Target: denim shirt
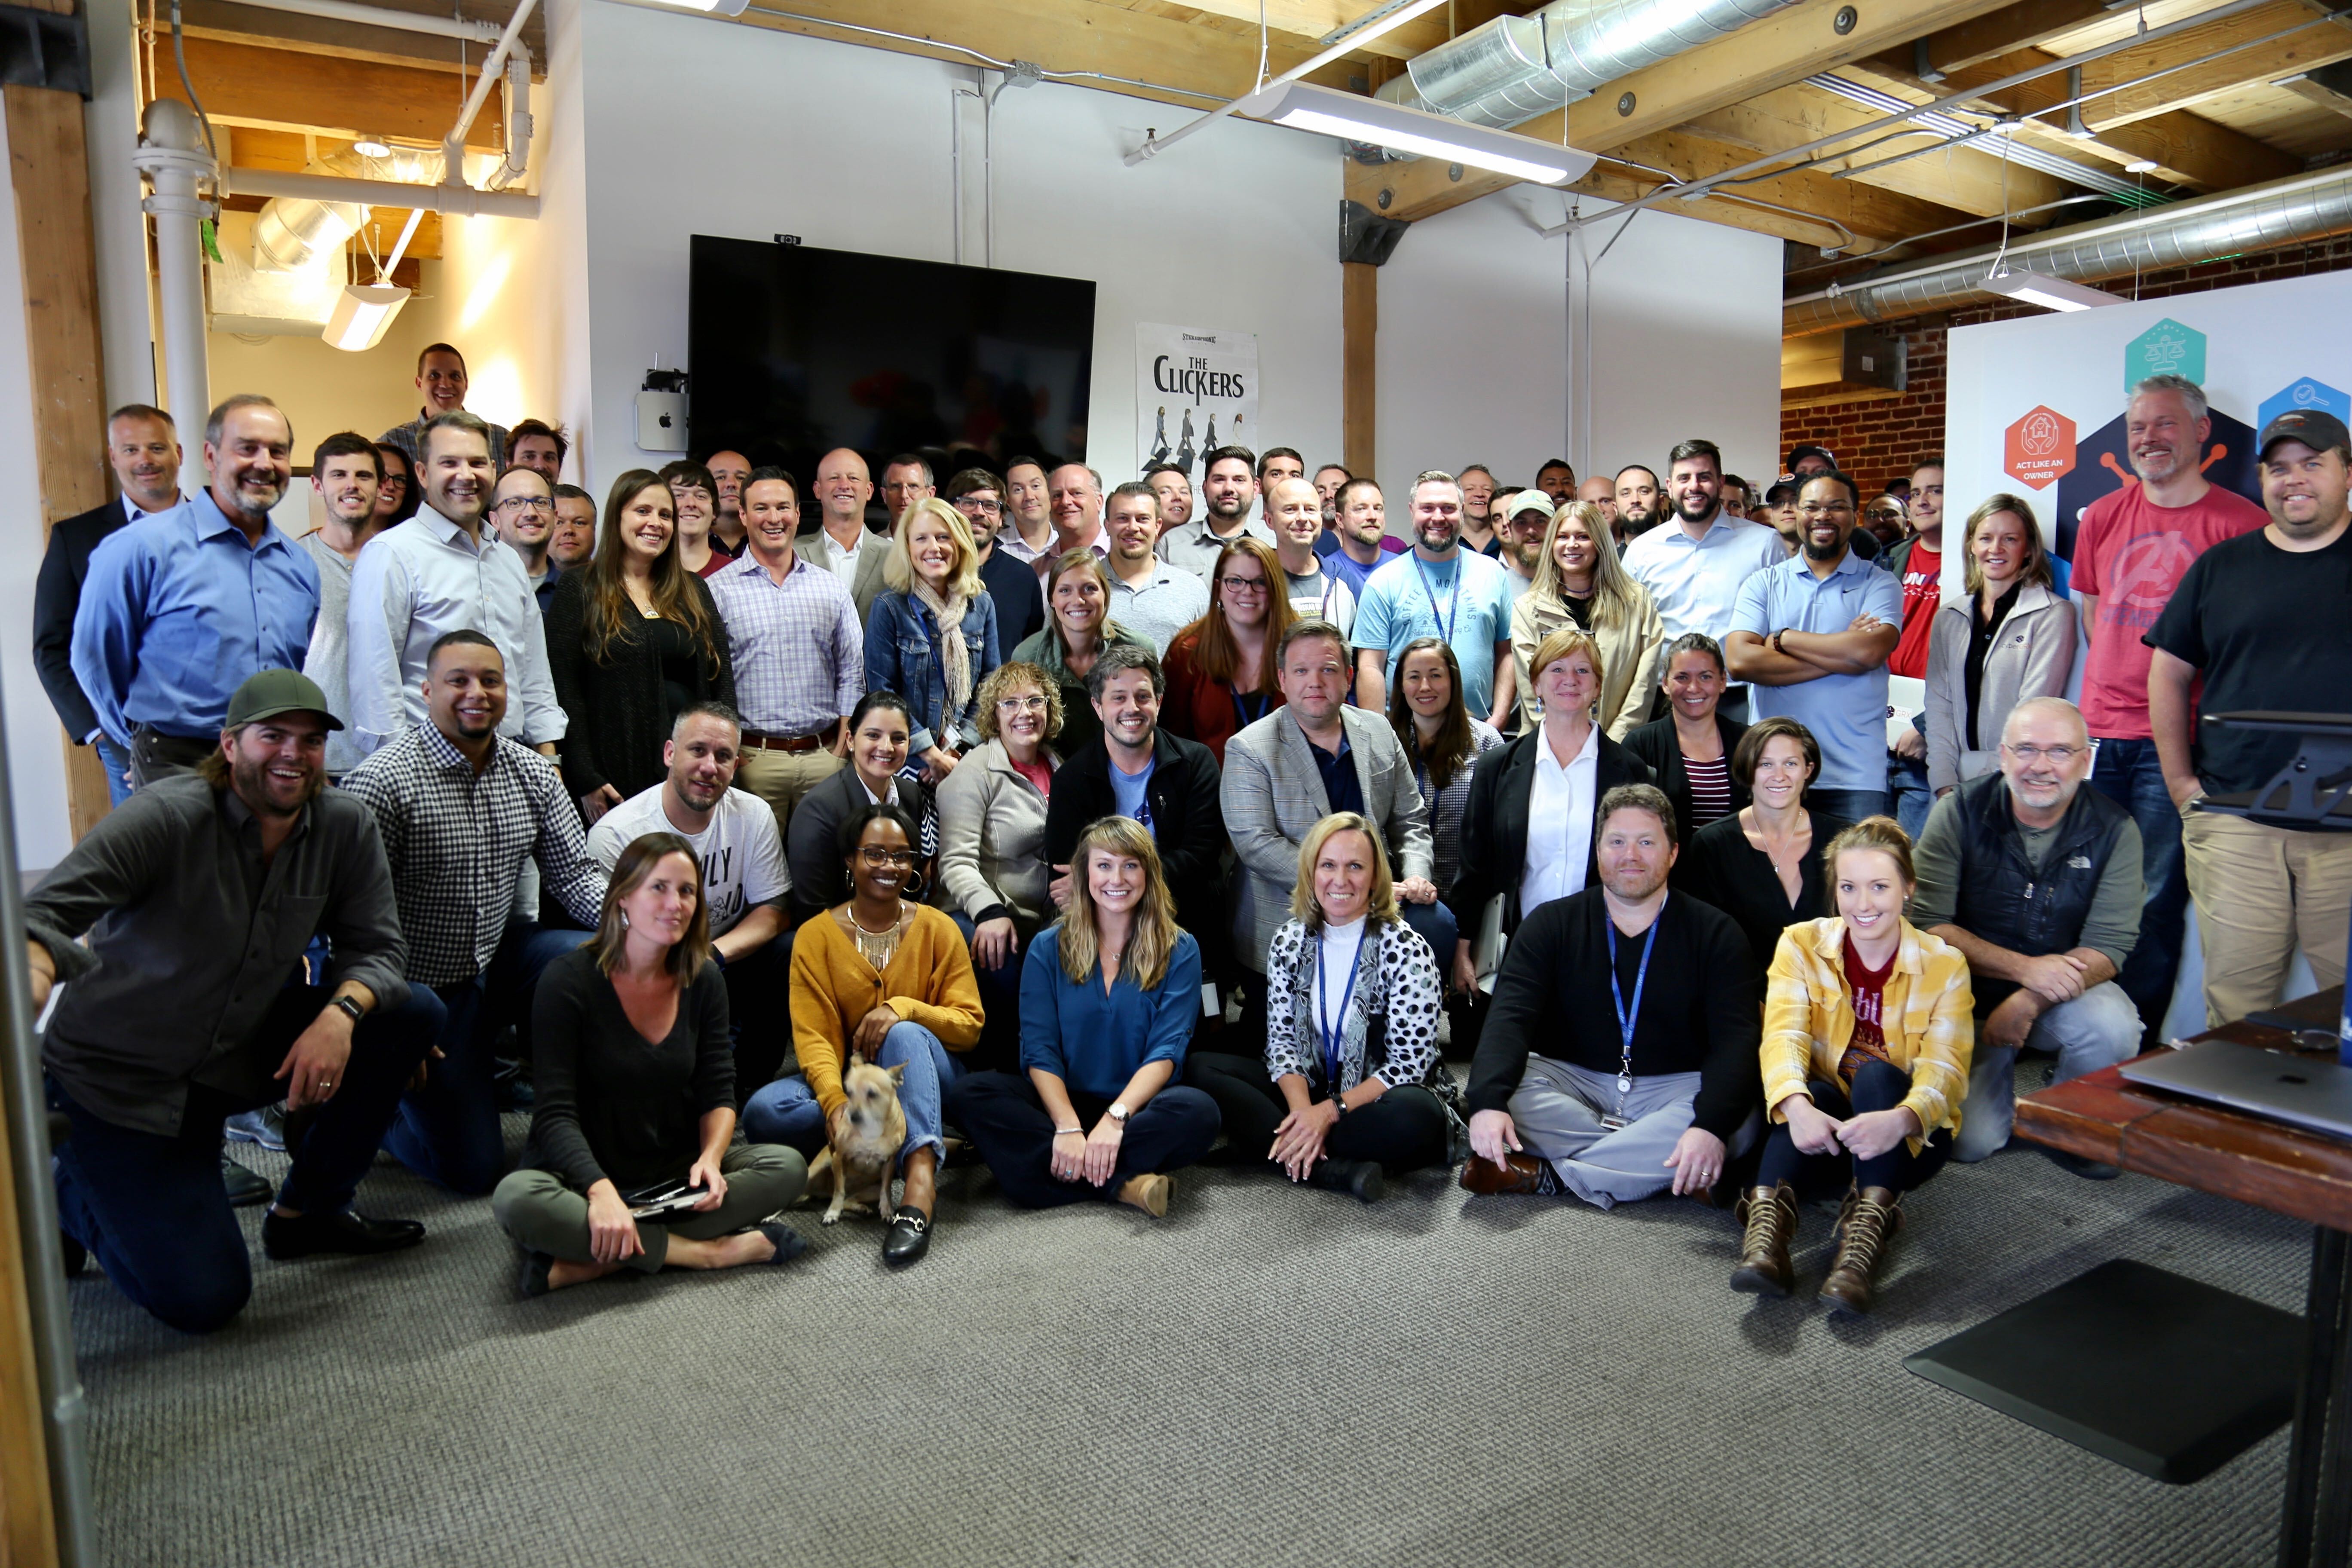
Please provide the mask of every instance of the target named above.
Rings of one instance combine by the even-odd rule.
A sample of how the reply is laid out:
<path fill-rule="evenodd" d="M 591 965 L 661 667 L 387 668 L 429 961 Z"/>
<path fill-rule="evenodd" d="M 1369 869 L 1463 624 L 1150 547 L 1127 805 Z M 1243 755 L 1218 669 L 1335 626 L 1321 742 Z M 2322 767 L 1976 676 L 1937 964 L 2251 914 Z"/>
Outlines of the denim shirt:
<path fill-rule="evenodd" d="M 961 627 L 970 659 L 971 696 L 959 711 L 950 712 L 944 669 L 936 651 L 940 633 L 934 614 L 909 592 L 887 591 L 874 599 L 866 636 L 866 690 L 890 690 L 904 698 L 913 710 L 914 730 L 909 742 L 910 758 L 945 742 L 965 752 L 981 743 L 975 721 L 977 692 L 982 684 L 1001 662 L 993 597 L 983 590 L 968 600 Z"/>

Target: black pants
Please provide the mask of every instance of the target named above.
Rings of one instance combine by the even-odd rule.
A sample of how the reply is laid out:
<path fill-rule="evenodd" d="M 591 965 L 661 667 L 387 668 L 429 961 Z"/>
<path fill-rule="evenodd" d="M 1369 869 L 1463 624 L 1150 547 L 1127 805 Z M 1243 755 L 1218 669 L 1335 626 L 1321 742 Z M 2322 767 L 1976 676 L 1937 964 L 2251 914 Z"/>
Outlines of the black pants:
<path fill-rule="evenodd" d="M 1754 1184 L 1769 1187 L 1787 1180 L 1801 1197 L 1829 1195 L 1843 1191 L 1849 1180 L 1856 1187 L 1883 1187 L 1901 1194 L 1914 1189 L 1933 1176 L 1949 1158 L 1953 1140 L 1949 1129 L 1939 1130 L 1913 1155 L 1906 1140 L 1875 1159 L 1860 1160 L 1839 1149 L 1826 1154 L 1809 1154 L 1798 1149 L 1786 1123 L 1772 1128 Z M 1850 1096 L 1836 1081 L 1814 1080 L 1808 1086 L 1815 1108 L 1834 1118 L 1893 1109 L 1902 1103 L 1911 1085 L 1910 1076 L 1883 1060 L 1868 1059 L 1856 1074 Z"/>
<path fill-rule="evenodd" d="M 1129 1118 L 1113 1174 L 1100 1189 L 1084 1181 L 1060 1181 L 1051 1174 L 1052 1117 L 1026 1073 L 985 1071 L 968 1074 L 944 1088 L 946 1119 L 961 1128 L 978 1149 L 1010 1201 L 1027 1207 L 1056 1206 L 1087 1200 L 1116 1201 L 1120 1187 L 1134 1175 L 1173 1171 L 1196 1163 L 1214 1141 L 1220 1127 L 1216 1102 L 1200 1090 L 1175 1084 L 1163 1089 Z M 1072 1089 L 1069 1097 L 1083 1126 L 1090 1130 L 1108 1108 L 1109 1100 Z"/>
<path fill-rule="evenodd" d="M 1325 1142 L 1326 1155 L 1334 1161 L 1376 1161 L 1392 1173 L 1436 1165 L 1446 1162 L 1448 1127 L 1443 1106 L 1430 1091 L 1418 1086 L 1391 1087 L 1380 1099 L 1342 1115 Z M 1184 1083 L 1206 1093 L 1216 1102 L 1233 1158 L 1237 1165 L 1266 1163 L 1278 1122 L 1287 1114 L 1287 1103 L 1262 1059 L 1197 1051 L 1187 1058 Z"/>
<path fill-rule="evenodd" d="M 131 768 L 133 790 L 143 788 L 163 779 L 194 771 L 204 757 L 218 750 L 218 737 L 192 739 L 168 735 L 145 725 L 134 726 L 131 753 Z"/>
<path fill-rule="evenodd" d="M 734 1037 L 737 1104 L 739 1108 L 776 1076 L 791 1041 L 789 1005 L 790 961 L 794 932 L 785 929 L 769 942 L 725 963 L 722 973 L 728 994 L 730 1026 Z"/>

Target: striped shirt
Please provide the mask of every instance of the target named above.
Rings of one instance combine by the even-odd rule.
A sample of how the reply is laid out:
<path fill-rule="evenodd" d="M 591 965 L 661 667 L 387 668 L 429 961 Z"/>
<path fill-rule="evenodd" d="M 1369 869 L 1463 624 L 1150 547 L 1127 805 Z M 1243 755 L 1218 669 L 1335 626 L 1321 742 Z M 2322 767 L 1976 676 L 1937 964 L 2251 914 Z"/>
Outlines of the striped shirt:
<path fill-rule="evenodd" d="M 1732 791 L 1727 754 L 1710 761 L 1698 761 L 1685 755 L 1682 760 L 1688 784 L 1691 826 L 1694 831 L 1731 813 Z"/>
<path fill-rule="evenodd" d="M 852 711 L 865 691 L 865 637 L 845 579 L 789 554 L 789 569 L 780 583 L 751 552 L 705 580 L 729 634 L 738 703 L 748 732 L 783 737 L 814 735 Z"/>
<path fill-rule="evenodd" d="M 1432 879 L 1442 900 L 1449 896 L 1459 872 L 1462 822 L 1476 762 L 1481 755 L 1506 743 L 1505 738 L 1489 724 L 1475 716 L 1470 719 L 1474 742 L 1473 753 L 1464 759 L 1452 779 L 1441 789 L 1434 786 L 1426 766 L 1415 756 L 1414 778 L 1429 812 L 1433 846 Z"/>

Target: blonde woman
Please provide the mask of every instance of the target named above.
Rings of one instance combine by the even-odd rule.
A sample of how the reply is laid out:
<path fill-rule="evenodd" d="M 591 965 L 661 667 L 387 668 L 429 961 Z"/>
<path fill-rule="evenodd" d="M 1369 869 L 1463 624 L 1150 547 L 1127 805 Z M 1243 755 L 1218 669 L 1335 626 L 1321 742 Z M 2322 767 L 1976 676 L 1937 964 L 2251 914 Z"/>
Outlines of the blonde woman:
<path fill-rule="evenodd" d="M 925 496 L 906 509 L 896 526 L 882 572 L 887 589 L 872 603 L 866 635 L 866 689 L 895 691 L 908 700 L 916 726 L 908 746 L 922 782 L 935 785 L 950 774 L 961 754 L 979 745 L 976 693 L 1001 660 L 994 603 L 980 580 L 978 547 L 963 513 L 945 500 Z"/>
<path fill-rule="evenodd" d="M 1178 1084 L 1199 1008 L 1202 965 L 1195 938 L 1179 929 L 1151 833 L 1128 817 L 1097 819 L 1078 837 L 1073 866 L 1076 884 L 1063 919 L 1030 942 L 1023 970 L 1021 1074 L 979 1071 L 948 1087 L 948 1115 L 968 1134 L 1012 1202 L 1033 1208 L 1095 1199 L 1125 1203 L 1156 1217 L 1166 1215 L 1173 1184 L 1168 1173 L 1196 1162 L 1208 1149 L 1220 1129 L 1216 1103 L 1202 1090 Z"/>
<path fill-rule="evenodd" d="M 1973 1038 L 1971 978 L 1959 950 L 1911 924 L 1903 912 L 1916 885 L 1909 839 L 1892 818 L 1874 816 L 1839 833 L 1827 848 L 1837 914 L 1792 925 L 1783 932 L 1769 971 L 1760 1058 L 1769 1134 L 1755 1182 L 1738 1205 L 1745 1230 L 1734 1290 L 1786 1296 L 1793 1279 L 1788 1253 L 1800 1198 L 1847 1187 L 1836 1226 L 1837 1250 L 1820 1293 L 1841 1313 L 1867 1312 L 1886 1244 L 1902 1226 L 1901 1195 L 1934 1175 L 1950 1155 L 1968 1089 Z"/>
<path fill-rule="evenodd" d="M 2051 567 L 2031 503 L 2012 494 L 1995 494 L 1970 513 L 1963 535 L 1965 594 L 1944 598 L 1932 624 L 1926 672 L 1926 712 L 1928 783 L 1937 797 L 1969 779 L 1998 771 L 2000 737 L 2011 709 L 2031 697 L 2064 697 L 2076 655 L 2077 606 L 2054 592 Z"/>
<path fill-rule="evenodd" d="M 1546 637 L 1571 625 L 1591 635 L 1607 676 L 1593 709 L 1593 721 L 1610 740 L 1621 742 L 1647 719 L 1659 677 L 1659 662 L 1665 637 L 1664 624 L 1647 590 L 1623 569 L 1599 507 L 1582 501 L 1559 508 L 1551 518 L 1531 585 L 1512 608 L 1511 641 L 1525 729 L 1532 729 L 1541 719 L 1539 699 L 1532 682 L 1531 659 Z"/>
<path fill-rule="evenodd" d="M 1063 755 L 1073 755 L 1100 735 L 1100 725 L 1087 695 L 1087 676 L 1102 648 L 1121 644 L 1156 652 L 1149 639 L 1129 632 L 1108 618 L 1109 580 L 1108 570 L 1090 548 L 1081 547 L 1057 556 L 1045 578 L 1046 626 L 1013 648 L 1009 658 L 1038 665 L 1052 677 L 1060 693 L 1064 716 Z"/>
<path fill-rule="evenodd" d="M 1216 1100 L 1235 1159 L 1271 1161 L 1297 1182 L 1375 1202 L 1383 1194 L 1385 1174 L 1450 1163 L 1467 1152 L 1461 1090 L 1442 1063 L 1435 1037 L 1442 992 L 1437 961 L 1425 942 L 1402 921 L 1381 838 L 1368 818 L 1352 811 L 1323 817 L 1302 839 L 1291 918 L 1273 937 L 1266 963 L 1267 1027 L 1263 1060 L 1202 1051 L 1187 1063 L 1186 1081 Z"/>

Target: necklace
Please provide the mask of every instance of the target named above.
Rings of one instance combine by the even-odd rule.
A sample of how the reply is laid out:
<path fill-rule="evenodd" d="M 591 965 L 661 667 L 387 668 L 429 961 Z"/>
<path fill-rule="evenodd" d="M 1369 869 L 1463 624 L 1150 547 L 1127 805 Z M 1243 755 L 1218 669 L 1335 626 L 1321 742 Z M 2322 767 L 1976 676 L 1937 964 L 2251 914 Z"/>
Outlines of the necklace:
<path fill-rule="evenodd" d="M 848 907 L 846 913 L 855 933 L 853 939 L 859 954 L 878 973 L 887 968 L 895 952 L 906 918 L 903 902 L 890 927 L 880 932 L 871 931 L 858 920 L 854 904 Z"/>

